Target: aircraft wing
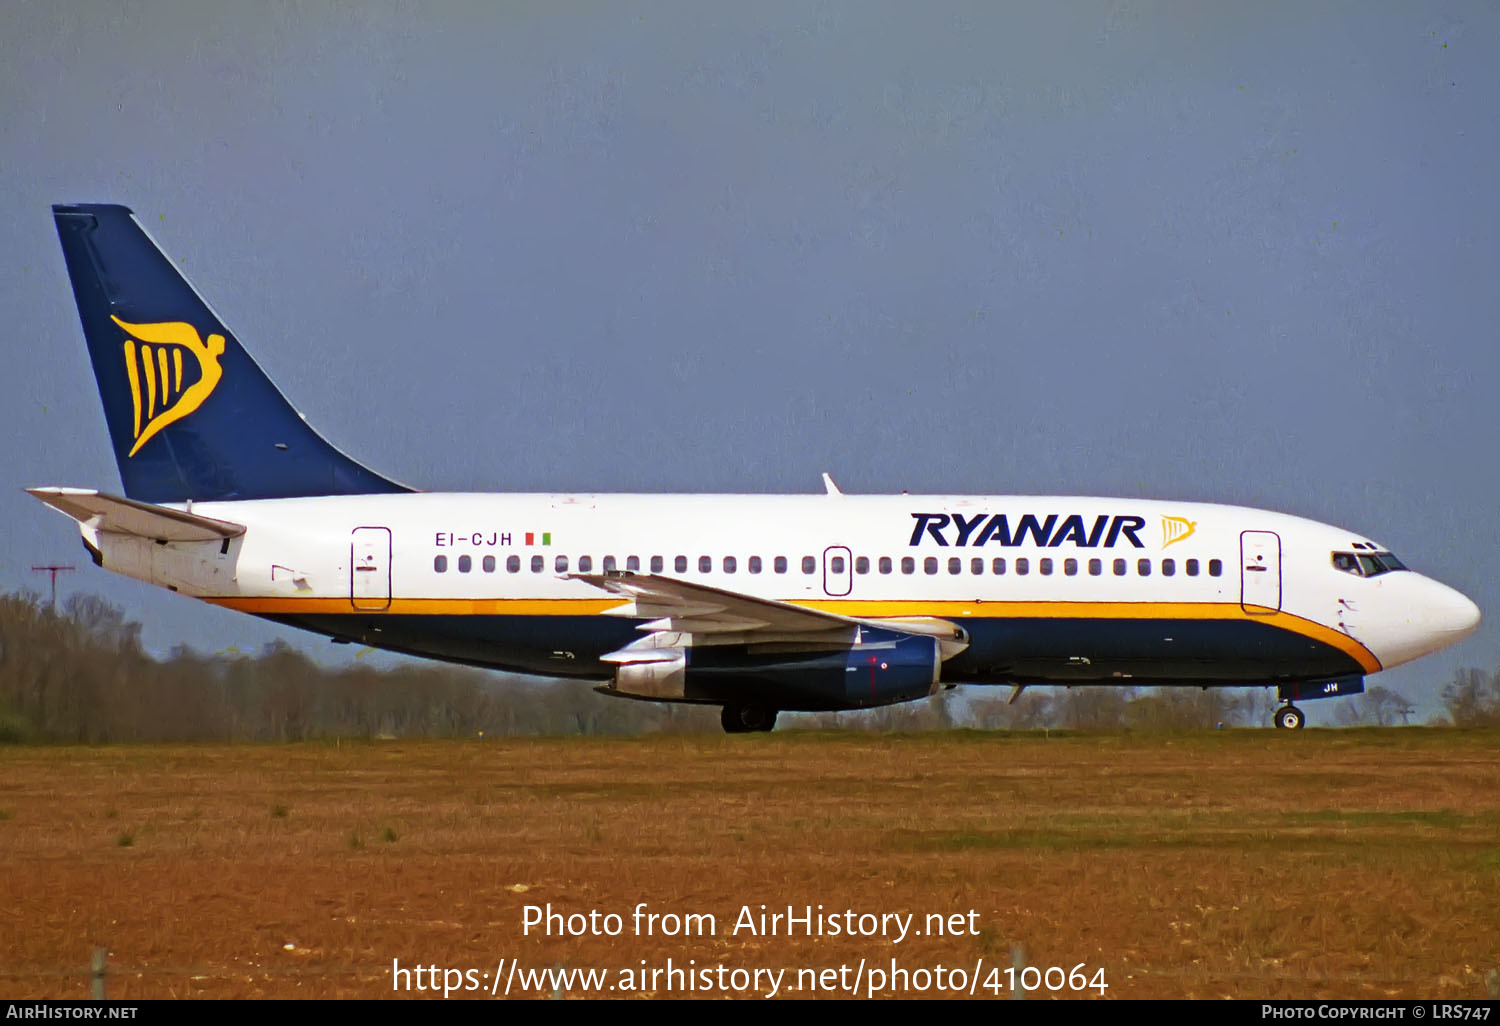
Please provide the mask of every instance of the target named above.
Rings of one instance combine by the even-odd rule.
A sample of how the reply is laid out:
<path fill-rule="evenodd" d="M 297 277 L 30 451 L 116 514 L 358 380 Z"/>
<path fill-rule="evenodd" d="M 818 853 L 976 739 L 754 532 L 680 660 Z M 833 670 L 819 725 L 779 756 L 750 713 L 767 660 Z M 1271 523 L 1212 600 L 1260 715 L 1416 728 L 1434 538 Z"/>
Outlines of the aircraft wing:
<path fill-rule="evenodd" d="M 907 634 L 937 637 L 945 659 L 967 647 L 967 636 L 959 626 L 940 618 L 924 617 L 889 619 L 857 618 L 665 577 L 625 573 L 567 575 L 627 599 L 624 605 L 607 611 L 606 615 L 648 619 L 638 627 L 648 635 L 603 659 L 610 662 L 631 662 L 654 659 L 649 653 L 712 645 L 845 647 L 858 644 L 862 628 L 870 627 Z"/>
<path fill-rule="evenodd" d="M 130 535 L 165 542 L 226 540 L 246 533 L 245 526 L 87 489 L 46 487 L 27 489 L 28 493 L 73 519 L 82 526 L 105 532 Z"/>

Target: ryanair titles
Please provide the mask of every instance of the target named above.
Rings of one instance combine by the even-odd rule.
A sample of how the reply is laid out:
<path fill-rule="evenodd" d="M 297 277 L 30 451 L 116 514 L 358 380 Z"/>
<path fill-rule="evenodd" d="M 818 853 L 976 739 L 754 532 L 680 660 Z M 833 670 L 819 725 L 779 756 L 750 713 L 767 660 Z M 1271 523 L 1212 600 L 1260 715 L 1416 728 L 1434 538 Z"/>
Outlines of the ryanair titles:
<path fill-rule="evenodd" d="M 1145 528 L 1146 518 L 1132 515 L 1098 515 L 1089 520 L 1080 515 L 1049 514 L 1043 517 L 1028 513 L 1012 521 L 1004 514 L 979 513 L 969 516 L 959 513 L 912 513 L 915 523 L 909 545 L 915 547 L 929 539 L 939 546 L 977 547 L 992 544 L 1007 547 L 1027 545 L 1052 548 L 1068 545 L 1078 548 L 1113 548 L 1124 539 L 1136 548 L 1145 548 L 1137 533 Z"/>

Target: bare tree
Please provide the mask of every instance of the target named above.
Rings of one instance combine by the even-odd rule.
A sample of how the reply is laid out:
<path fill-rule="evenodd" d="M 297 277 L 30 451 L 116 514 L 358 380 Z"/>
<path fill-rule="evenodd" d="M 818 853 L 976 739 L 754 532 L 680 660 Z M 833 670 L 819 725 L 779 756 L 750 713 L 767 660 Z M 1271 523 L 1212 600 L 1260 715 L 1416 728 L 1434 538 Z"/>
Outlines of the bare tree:
<path fill-rule="evenodd" d="M 1165 730 L 1211 728 L 1242 723 L 1247 709 L 1252 705 L 1250 696 L 1223 687 L 1195 687 L 1174 686 L 1155 688 L 1137 696 L 1129 704 L 1126 716 L 1130 725 L 1136 728 Z"/>
<path fill-rule="evenodd" d="M 1053 715 L 1054 703 L 1050 688 L 1026 688 L 1012 700 L 1010 690 L 986 688 L 969 700 L 970 717 L 975 726 L 985 729 L 1024 730 L 1042 729 L 1054 725 Z"/>
<path fill-rule="evenodd" d="M 1445 686 L 1441 694 L 1449 720 L 1456 726 L 1500 726 L 1500 671 L 1487 674 L 1476 668 L 1461 668 L 1455 674 L 1454 680 Z"/>
<path fill-rule="evenodd" d="M 1127 708 L 1135 696 L 1135 689 L 1130 687 L 1104 686 L 1080 686 L 1065 688 L 1055 699 L 1058 725 L 1071 729 L 1091 729 L 1121 727 L 1128 725 Z"/>

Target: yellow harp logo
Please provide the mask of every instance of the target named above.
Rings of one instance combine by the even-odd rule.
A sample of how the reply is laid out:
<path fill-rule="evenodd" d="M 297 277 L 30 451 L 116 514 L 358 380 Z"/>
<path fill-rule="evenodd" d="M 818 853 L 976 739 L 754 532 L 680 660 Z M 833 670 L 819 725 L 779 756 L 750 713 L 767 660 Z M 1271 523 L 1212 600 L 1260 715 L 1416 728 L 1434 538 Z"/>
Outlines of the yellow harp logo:
<path fill-rule="evenodd" d="M 168 426 L 196 411 L 213 391 L 223 375 L 218 361 L 225 348 L 225 338 L 212 333 L 205 344 L 194 326 L 181 322 L 131 324 L 111 315 L 111 319 L 128 334 L 123 349 L 133 404 L 133 446 L 128 455 L 132 458 L 149 439 Z M 184 385 L 184 352 L 192 357 L 196 371 L 191 365 Z"/>
<path fill-rule="evenodd" d="M 1197 522 L 1188 520 L 1180 517 L 1162 516 L 1163 538 L 1163 548 L 1189 537 L 1194 533 Z"/>

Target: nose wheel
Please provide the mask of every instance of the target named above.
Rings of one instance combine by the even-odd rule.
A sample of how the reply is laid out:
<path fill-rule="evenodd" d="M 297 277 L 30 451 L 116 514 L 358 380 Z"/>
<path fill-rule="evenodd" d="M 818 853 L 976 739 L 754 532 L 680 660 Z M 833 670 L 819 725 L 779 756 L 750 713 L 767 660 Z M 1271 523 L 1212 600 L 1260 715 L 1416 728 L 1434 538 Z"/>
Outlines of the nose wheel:
<path fill-rule="evenodd" d="M 1305 726 L 1305 714 L 1294 705 L 1288 704 L 1279 708 L 1274 715 L 1275 726 L 1280 729 L 1299 730 Z"/>

